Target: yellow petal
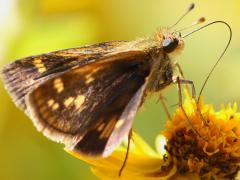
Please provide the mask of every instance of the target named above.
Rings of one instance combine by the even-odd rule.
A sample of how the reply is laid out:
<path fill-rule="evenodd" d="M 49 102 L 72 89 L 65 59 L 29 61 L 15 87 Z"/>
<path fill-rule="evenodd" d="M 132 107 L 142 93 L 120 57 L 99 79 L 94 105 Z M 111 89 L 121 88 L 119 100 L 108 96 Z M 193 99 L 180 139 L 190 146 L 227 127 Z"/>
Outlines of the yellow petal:
<path fill-rule="evenodd" d="M 151 180 L 152 179 L 165 179 L 172 176 L 176 172 L 176 168 L 171 164 L 165 163 L 161 155 L 156 153 L 143 139 L 134 132 L 133 131 L 132 141 L 130 147 L 130 151 L 126 166 L 125 166 L 122 174 L 120 178 L 123 179 Z M 66 149 L 66 151 L 77 158 L 85 161 L 91 165 L 93 173 L 97 176 L 103 179 L 118 179 L 119 171 L 123 164 L 126 154 L 126 150 L 123 146 L 119 146 L 109 157 L 105 158 L 96 159 L 78 154 L 73 152 Z"/>

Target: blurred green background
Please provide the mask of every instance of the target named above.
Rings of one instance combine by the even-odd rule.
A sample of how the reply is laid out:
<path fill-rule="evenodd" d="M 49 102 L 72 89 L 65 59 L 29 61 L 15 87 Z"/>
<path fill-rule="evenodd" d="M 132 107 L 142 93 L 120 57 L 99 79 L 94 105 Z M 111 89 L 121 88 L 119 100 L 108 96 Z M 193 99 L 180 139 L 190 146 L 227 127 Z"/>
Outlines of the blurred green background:
<path fill-rule="evenodd" d="M 116 1 L 108 0 L 0 0 L 0 67 L 18 58 L 50 51 L 110 40 L 132 40 L 139 37 L 152 35 L 159 27 L 172 25 L 186 9 L 192 1 L 186 0 L 175 1 L 171 0 L 120 0 Z M 0 82 L 0 180 L 33 180 L 67 179 L 71 180 L 90 179 L 98 179 L 91 174 L 88 165 L 72 157 L 63 151 L 63 146 L 47 139 L 33 127 L 31 122 L 25 114 L 16 108 Z M 199 0 L 194 2 L 197 8 L 187 16 L 178 27 L 183 27 L 190 24 L 201 16 L 205 16 L 208 22 L 215 20 L 223 20 L 229 23 L 233 31 L 233 41 L 222 61 L 212 76 L 204 91 L 205 101 L 214 104 L 217 110 L 221 104 L 240 100 L 240 5 L 240 1 L 236 0 Z M 178 59 L 183 68 L 186 78 L 194 81 L 198 91 L 201 86 L 204 78 L 222 51 L 229 37 L 227 29 L 222 25 L 214 25 L 187 38 L 185 51 Z M 134 125 L 135 129 L 154 147 L 154 138 L 163 128 L 166 117 L 160 104 L 156 104 L 156 96 L 148 99 L 143 108 L 138 114 Z M 164 93 L 170 105 L 177 103 L 177 88 L 173 86 Z M 174 107 L 170 110 L 174 111 Z"/>

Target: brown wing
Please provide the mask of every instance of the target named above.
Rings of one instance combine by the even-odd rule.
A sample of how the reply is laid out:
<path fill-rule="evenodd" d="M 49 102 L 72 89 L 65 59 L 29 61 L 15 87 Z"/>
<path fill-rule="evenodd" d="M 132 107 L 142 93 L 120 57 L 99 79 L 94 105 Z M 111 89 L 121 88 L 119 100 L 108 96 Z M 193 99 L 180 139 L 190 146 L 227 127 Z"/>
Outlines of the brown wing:
<path fill-rule="evenodd" d="M 18 60 L 8 65 L 3 68 L 2 73 L 6 89 L 8 90 L 14 101 L 17 106 L 24 110 L 26 109 L 25 102 L 25 96 L 41 83 L 49 79 L 57 76 L 62 73 L 75 68 L 104 59 L 121 53 L 135 51 L 132 45 L 131 47 L 131 42 L 123 41 L 115 41 L 111 42 L 106 42 L 78 48 L 67 49 L 39 55 L 29 57 Z"/>
<path fill-rule="evenodd" d="M 146 83 L 145 82 L 138 90 L 130 99 L 130 101 L 122 106 L 121 109 L 118 114 L 115 114 L 117 119 L 113 119 L 107 117 L 105 122 L 111 124 L 110 128 L 111 129 L 108 129 L 109 125 L 107 124 L 106 123 L 106 127 L 101 131 L 97 131 L 100 127 L 98 124 L 97 129 L 93 129 L 87 132 L 85 136 L 74 146 L 67 148 L 76 153 L 91 155 L 95 156 L 101 154 L 102 157 L 106 157 L 110 155 L 114 150 L 117 145 L 121 142 L 124 137 L 124 136 L 128 134 L 132 126 L 133 121 L 136 113 L 142 102 L 144 97 L 144 92 L 146 87 Z M 121 98 L 126 98 L 125 95 L 127 94 L 123 94 Z M 114 111 L 115 106 L 111 109 Z M 111 125 L 113 120 L 116 122 L 112 124 Z M 105 132 L 109 132 L 106 135 Z M 115 102 L 118 103 L 118 101 Z"/>
<path fill-rule="evenodd" d="M 38 130 L 43 132 L 46 136 L 55 141 L 64 143 L 68 148 L 81 153 L 95 156 L 100 155 L 108 155 L 116 145 L 120 142 L 122 138 L 129 131 L 134 116 L 142 99 L 144 89 L 145 79 L 148 75 L 150 70 L 149 62 L 151 57 L 147 53 L 132 52 L 130 53 L 124 53 L 119 56 L 113 56 L 94 63 L 87 64 L 70 71 L 64 73 L 45 82 L 27 95 L 26 103 L 28 112 L 32 118 L 34 123 Z"/>

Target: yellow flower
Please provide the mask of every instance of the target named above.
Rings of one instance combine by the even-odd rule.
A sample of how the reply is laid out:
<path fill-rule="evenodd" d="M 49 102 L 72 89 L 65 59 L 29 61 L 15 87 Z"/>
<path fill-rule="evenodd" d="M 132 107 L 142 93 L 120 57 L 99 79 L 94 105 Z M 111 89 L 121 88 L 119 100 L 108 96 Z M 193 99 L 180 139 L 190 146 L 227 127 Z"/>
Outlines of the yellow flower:
<path fill-rule="evenodd" d="M 191 123 L 195 129 L 201 136 L 201 137 L 194 132 L 187 121 L 182 111 L 179 108 L 170 122 L 169 120 L 166 125 L 166 129 L 163 133 L 168 140 L 166 148 L 168 151 L 174 162 L 177 167 L 179 173 L 183 174 L 186 172 L 195 173 L 203 179 L 232 179 L 237 176 L 238 171 L 240 167 L 240 113 L 236 111 L 238 110 L 236 102 L 232 107 L 230 104 L 226 107 L 222 106 L 221 110 L 216 113 L 212 105 L 204 105 L 202 98 L 199 105 L 204 119 L 208 121 L 208 126 L 205 126 L 199 113 L 197 113 L 195 101 L 187 94 L 187 97 L 184 103 L 184 108 Z"/>
<path fill-rule="evenodd" d="M 140 136 L 133 132 L 128 161 L 120 178 L 118 175 L 126 154 L 126 141 L 114 151 L 112 155 L 106 158 L 98 159 L 94 159 L 67 151 L 74 156 L 89 163 L 93 173 L 101 179 L 107 180 L 118 179 L 126 180 L 131 179 L 137 180 L 176 179 L 233 179 L 237 177 L 238 170 L 240 169 L 240 114 L 237 110 L 237 106 L 236 102 L 233 106 L 222 107 L 220 111 L 215 112 L 211 105 L 205 105 L 201 98 L 199 106 L 203 117 L 208 122 L 208 126 L 204 125 L 202 118 L 196 109 L 196 103 L 186 92 L 186 98 L 183 105 L 187 115 L 188 120 L 180 108 L 177 109 L 172 119 L 167 121 L 166 128 L 156 139 L 156 152 L 150 146 L 142 140 Z M 197 135 L 189 125 L 189 119 L 194 128 L 201 136 Z"/>
<path fill-rule="evenodd" d="M 164 162 L 164 158 L 163 157 L 166 152 L 165 151 L 163 146 L 166 144 L 165 137 L 158 138 L 159 151 L 158 153 L 153 150 L 140 136 L 133 132 L 132 137 L 129 154 L 128 160 L 126 165 L 121 176 L 119 178 L 119 171 L 123 163 L 126 153 L 127 140 L 124 140 L 123 144 L 116 149 L 110 157 L 99 159 L 94 159 L 76 154 L 67 150 L 66 151 L 78 158 L 85 161 L 91 165 L 91 169 L 94 174 L 102 179 L 107 180 L 119 179 L 124 180 L 130 180 L 128 179 L 137 180 L 146 180 L 165 179 L 172 176 L 176 172 L 176 168 L 168 161 Z"/>

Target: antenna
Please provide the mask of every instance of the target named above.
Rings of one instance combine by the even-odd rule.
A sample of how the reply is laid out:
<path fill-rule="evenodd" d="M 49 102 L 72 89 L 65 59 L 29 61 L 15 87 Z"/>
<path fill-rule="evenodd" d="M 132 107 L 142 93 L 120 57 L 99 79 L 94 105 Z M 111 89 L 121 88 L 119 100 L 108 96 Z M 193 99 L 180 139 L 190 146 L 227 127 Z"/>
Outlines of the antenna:
<path fill-rule="evenodd" d="M 178 22 L 176 22 L 171 26 L 168 28 L 171 29 L 179 23 L 190 11 L 194 9 L 195 5 L 193 2 L 192 4 L 190 4 L 189 8 L 187 10 L 177 21 Z"/>
<path fill-rule="evenodd" d="M 192 24 L 179 30 L 176 30 L 176 32 L 184 31 L 185 30 L 190 28 L 194 26 L 202 23 L 206 21 L 205 17 L 202 17 L 200 18 L 192 23 Z"/>
<path fill-rule="evenodd" d="M 206 77 L 204 81 L 201 89 L 199 93 L 198 99 L 198 103 L 200 98 L 200 97 L 203 91 L 205 86 L 214 70 L 215 70 L 216 67 L 219 63 L 229 46 L 231 42 L 232 38 L 232 30 L 229 24 L 223 21 L 214 21 L 201 27 L 183 36 L 183 38 L 185 38 L 194 33 L 209 26 L 214 24 L 221 23 L 225 25 L 226 25 L 229 30 L 229 39 L 227 43 L 227 44 L 219 57 L 212 68 L 211 69 L 209 73 Z"/>

